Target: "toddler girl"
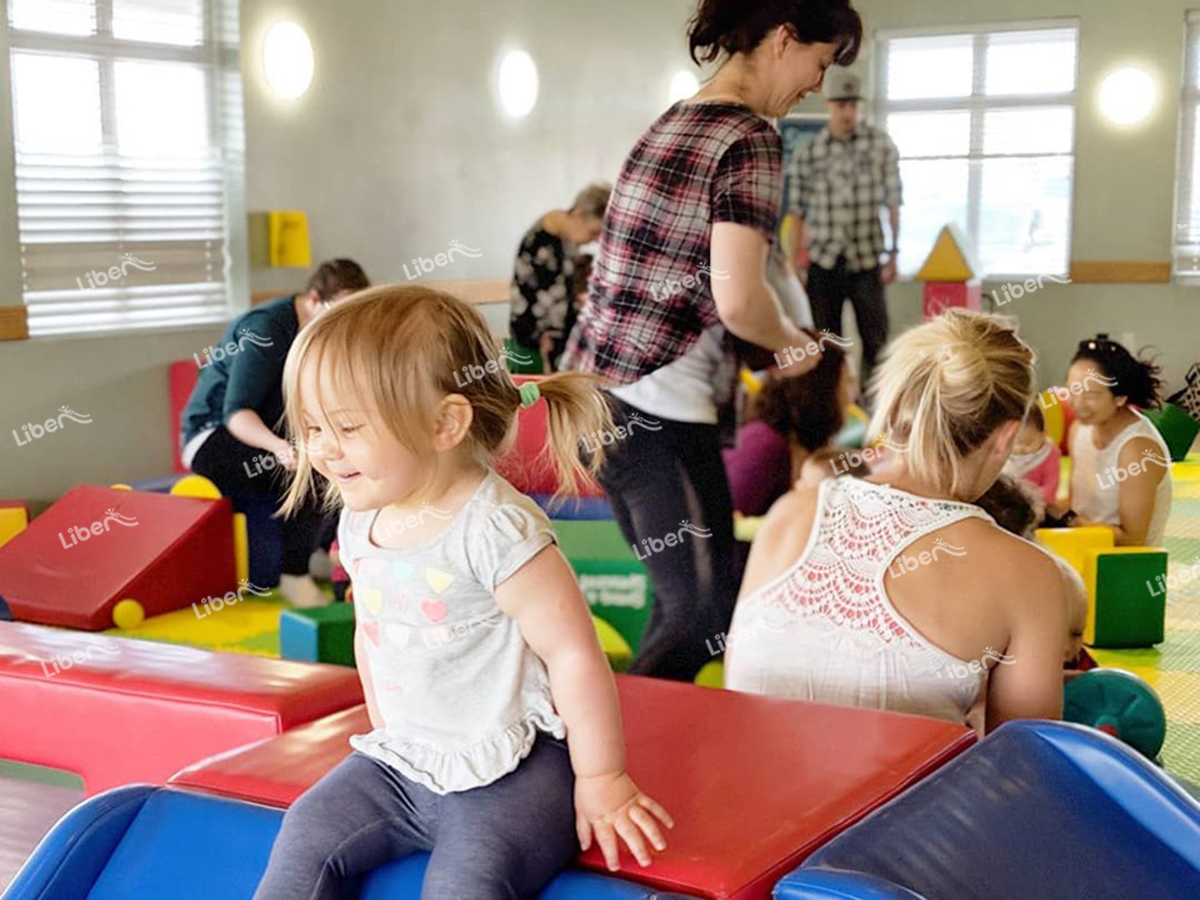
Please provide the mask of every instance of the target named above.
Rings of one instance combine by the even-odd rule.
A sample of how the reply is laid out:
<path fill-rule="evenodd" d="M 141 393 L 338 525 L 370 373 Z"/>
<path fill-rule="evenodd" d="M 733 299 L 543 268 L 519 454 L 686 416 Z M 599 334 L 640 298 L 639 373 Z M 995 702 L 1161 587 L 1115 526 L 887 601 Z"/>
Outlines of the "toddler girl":
<path fill-rule="evenodd" d="M 626 771 L 616 688 L 579 589 L 542 511 L 488 467 L 506 444 L 519 408 L 544 400 L 549 406 L 551 457 L 561 476 L 580 478 L 579 435 L 612 428 L 606 405 L 587 376 L 563 374 L 518 389 L 497 361 L 501 354 L 478 313 L 450 296 L 423 288 L 389 286 L 366 291 L 326 314 L 303 332 L 287 357 L 285 385 L 288 422 L 300 449 L 285 511 L 298 508 L 312 488 L 314 469 L 330 482 L 326 501 L 343 506 L 339 532 L 340 555 L 352 578 L 357 622 L 355 645 L 372 731 L 350 739 L 354 752 L 298 800 L 285 817 L 256 900 L 353 897 L 370 869 L 415 851 L 431 851 L 422 897 L 473 900 L 533 896 L 595 838 L 610 868 L 616 868 L 619 837 L 643 866 L 650 863 L 646 842 L 664 848 L 659 822 L 673 824 L 661 806 L 641 792 Z"/>
<path fill-rule="evenodd" d="M 1055 503 L 1059 487 L 1061 462 L 1061 452 L 1052 440 L 1045 434 L 1045 421 L 1039 405 L 1035 403 L 1030 409 L 1014 444 L 1012 455 L 1004 469 L 1005 474 L 1025 480 L 1040 490 L 1044 504 L 1050 505 Z"/>

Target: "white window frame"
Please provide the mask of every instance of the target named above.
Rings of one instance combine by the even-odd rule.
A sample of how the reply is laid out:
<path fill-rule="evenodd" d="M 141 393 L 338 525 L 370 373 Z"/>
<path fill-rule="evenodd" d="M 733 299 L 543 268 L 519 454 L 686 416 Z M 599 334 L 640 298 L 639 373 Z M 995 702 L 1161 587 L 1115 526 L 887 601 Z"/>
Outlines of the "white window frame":
<path fill-rule="evenodd" d="M 998 23 L 880 30 L 874 33 L 870 67 L 873 101 L 870 105 L 875 122 L 883 128 L 890 113 L 916 112 L 967 111 L 971 113 L 970 149 L 967 157 L 968 173 L 967 222 L 961 223 L 973 242 L 978 242 L 982 212 L 982 170 L 984 131 L 984 113 L 995 109 L 1069 106 L 1074 108 L 1071 161 L 1071 211 L 1066 230 L 1067 264 L 1063 271 L 1034 273 L 984 272 L 983 278 L 990 281 L 1013 281 L 1026 279 L 1032 274 L 1068 276 L 1072 257 L 1075 177 L 1078 148 L 1079 79 L 1081 24 L 1079 18 L 1045 18 Z M 991 96 L 985 93 L 986 65 L 986 37 L 992 33 L 1074 29 L 1077 34 L 1075 90 L 1069 93 Z M 886 97 L 887 70 L 885 45 L 888 40 L 939 36 L 970 35 L 974 37 L 972 93 L 967 97 L 888 101 Z M 963 160 L 962 155 L 944 156 L 921 156 L 922 161 L 944 159 Z M 906 273 L 901 280 L 913 281 L 912 273 Z M 1059 156 L 1063 154 L 1032 154 L 1028 156 Z M 901 208 L 901 234 L 905 233 Z"/>
<path fill-rule="evenodd" d="M 1172 270 L 1174 282 L 1184 286 L 1200 286 L 1200 215 L 1194 223 L 1191 218 L 1193 209 L 1200 213 L 1200 178 L 1193 182 L 1192 175 L 1200 148 L 1197 143 L 1200 139 L 1200 9 L 1185 12 L 1184 43 L 1178 138 L 1175 205 L 1172 235 Z"/>
<path fill-rule="evenodd" d="M 7 129 L 19 179 L 21 165 L 16 143 L 12 54 L 28 52 L 85 56 L 99 61 L 104 151 L 113 154 L 116 146 L 114 120 L 116 104 L 113 73 L 117 61 L 182 62 L 205 68 L 210 134 L 214 147 L 219 148 L 222 178 L 223 228 L 219 266 L 224 298 L 222 309 L 169 324 L 139 324 L 132 317 L 116 326 L 90 326 L 82 324 L 72 330 L 39 335 L 31 329 L 30 339 L 41 341 L 181 331 L 223 322 L 249 307 L 249 280 L 245 199 L 245 141 L 240 63 L 239 0 L 203 0 L 204 42 L 192 47 L 119 39 L 112 35 L 113 0 L 96 0 L 96 31 L 90 35 L 71 35 L 18 29 L 10 25 L 7 4 L 0 4 L 0 66 L 8 92 L 0 117 Z M 20 188 L 15 182 L 11 196 L 21 259 L 16 277 L 27 313 L 32 313 L 39 301 L 29 302 L 29 294 L 60 294 L 64 291 L 26 291 L 24 283 L 24 237 L 20 231 Z M 124 236 L 117 236 L 123 250 L 150 256 L 155 242 L 138 239 L 124 243 Z M 141 288 L 140 300 L 153 296 L 153 289 Z M 122 287 L 116 300 L 129 299 Z M 163 284 L 164 293 L 170 293 L 171 284 Z M 122 262 L 117 253 L 112 262 Z"/>

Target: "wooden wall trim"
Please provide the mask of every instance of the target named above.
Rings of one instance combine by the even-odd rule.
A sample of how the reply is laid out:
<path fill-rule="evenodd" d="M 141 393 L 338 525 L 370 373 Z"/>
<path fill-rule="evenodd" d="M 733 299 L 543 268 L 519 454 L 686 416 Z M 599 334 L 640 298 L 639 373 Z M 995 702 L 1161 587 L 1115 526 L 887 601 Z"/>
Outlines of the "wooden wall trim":
<path fill-rule="evenodd" d="M 1171 279 L 1171 262 L 1136 261 L 1132 262 L 1072 262 L 1070 274 L 1072 283 L 1117 283 L 1121 284 L 1144 283 L 1169 283 Z"/>
<path fill-rule="evenodd" d="M 25 305 L 10 307 L 0 307 L 0 341 L 12 341 L 29 339 L 28 329 L 27 310 Z"/>

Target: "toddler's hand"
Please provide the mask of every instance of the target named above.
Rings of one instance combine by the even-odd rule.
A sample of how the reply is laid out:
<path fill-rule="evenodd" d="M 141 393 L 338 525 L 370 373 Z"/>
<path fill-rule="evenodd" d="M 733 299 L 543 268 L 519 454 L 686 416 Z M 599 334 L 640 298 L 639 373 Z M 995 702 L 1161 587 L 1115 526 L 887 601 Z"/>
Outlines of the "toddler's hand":
<path fill-rule="evenodd" d="M 652 860 L 646 845 L 647 838 L 659 852 L 666 847 L 659 825 L 659 820 L 669 828 L 674 828 L 673 819 L 661 805 L 643 793 L 625 772 L 619 774 L 577 778 L 575 789 L 576 820 L 578 837 L 583 851 L 589 849 L 594 835 L 610 871 L 617 871 L 619 852 L 618 835 L 642 867 L 648 866 Z"/>

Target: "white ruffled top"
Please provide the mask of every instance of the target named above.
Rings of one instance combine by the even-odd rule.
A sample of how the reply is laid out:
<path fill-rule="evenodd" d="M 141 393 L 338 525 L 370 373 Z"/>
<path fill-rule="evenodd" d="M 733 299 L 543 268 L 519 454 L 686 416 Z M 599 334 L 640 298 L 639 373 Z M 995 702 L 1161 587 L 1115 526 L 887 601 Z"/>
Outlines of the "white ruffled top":
<path fill-rule="evenodd" d="M 454 516 L 429 506 L 413 517 L 429 522 L 444 518 L 449 524 L 429 541 L 399 550 L 380 547 L 370 540 L 370 529 L 380 511 L 343 511 L 339 529 L 340 555 L 353 583 L 357 628 L 364 632 L 366 659 L 358 662 L 368 667 L 383 728 L 350 738 L 352 746 L 440 795 L 484 786 L 515 770 L 529 752 L 539 731 L 564 739 L 566 728 L 553 706 L 546 667 L 524 640 L 514 620 L 499 609 L 493 590 L 554 540 L 549 521 L 539 507 L 490 470 L 468 503 Z"/>

